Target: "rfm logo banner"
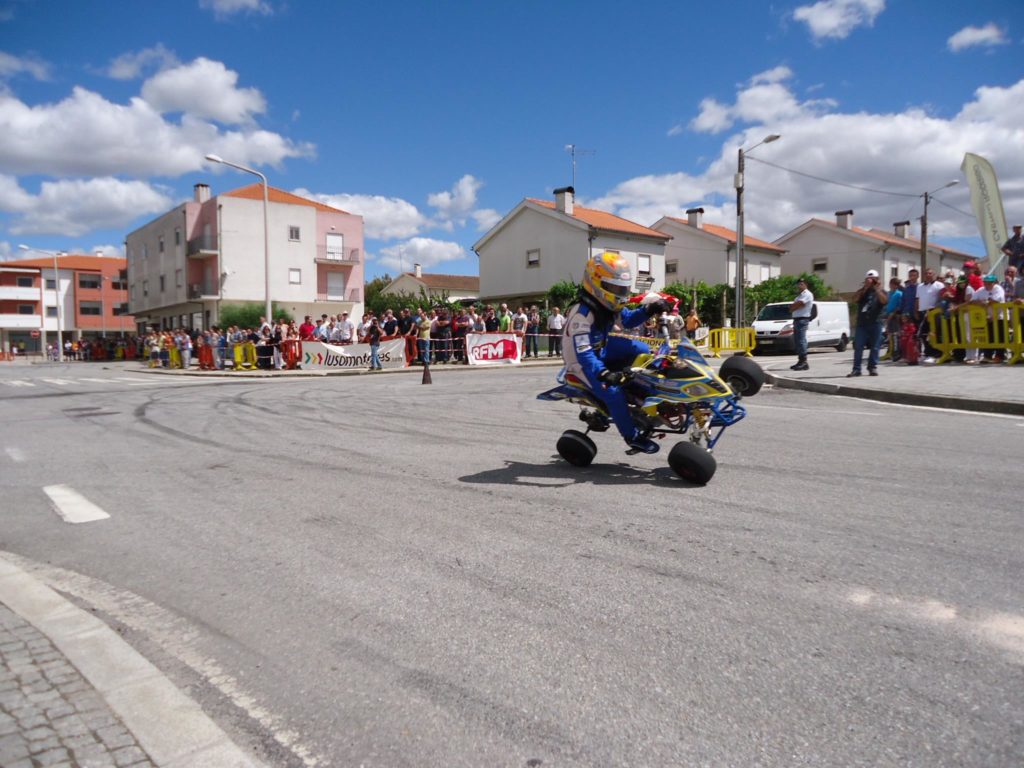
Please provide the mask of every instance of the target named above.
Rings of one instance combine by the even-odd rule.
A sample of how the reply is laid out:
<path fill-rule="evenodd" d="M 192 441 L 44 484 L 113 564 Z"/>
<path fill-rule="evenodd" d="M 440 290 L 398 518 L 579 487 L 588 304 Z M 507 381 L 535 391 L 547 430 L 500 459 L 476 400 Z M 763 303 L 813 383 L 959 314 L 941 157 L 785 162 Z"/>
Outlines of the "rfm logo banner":
<path fill-rule="evenodd" d="M 469 362 L 474 365 L 519 364 L 521 351 L 521 339 L 514 334 L 467 334 L 466 341 Z"/>

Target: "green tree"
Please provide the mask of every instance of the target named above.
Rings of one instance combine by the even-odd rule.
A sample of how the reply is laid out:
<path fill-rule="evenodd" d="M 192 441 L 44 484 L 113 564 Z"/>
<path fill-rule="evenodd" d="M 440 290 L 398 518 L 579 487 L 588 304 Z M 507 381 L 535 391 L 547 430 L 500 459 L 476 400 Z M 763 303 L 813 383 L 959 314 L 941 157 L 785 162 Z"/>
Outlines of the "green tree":
<path fill-rule="evenodd" d="M 802 279 L 806 281 L 809 289 L 818 301 L 824 301 L 833 298 L 834 294 L 831 288 L 825 284 L 818 275 L 811 273 L 803 273 L 799 275 L 782 275 L 766 280 L 755 286 L 749 287 L 746 291 L 748 302 L 747 311 L 748 317 L 753 317 L 755 311 L 770 303 L 792 301 L 798 293 L 797 282 Z"/>
<path fill-rule="evenodd" d="M 364 300 L 368 309 L 372 307 L 372 304 L 381 293 L 392 281 L 388 273 L 383 274 L 365 283 L 364 288 Z"/>
<path fill-rule="evenodd" d="M 248 302 L 240 304 L 230 304 L 222 306 L 220 310 L 218 323 L 222 328 L 236 325 L 242 328 L 258 328 L 260 324 L 260 318 L 264 316 L 265 304 L 260 302 Z M 274 320 L 281 320 L 291 323 L 293 319 L 288 311 L 272 302 L 272 314 Z"/>
<path fill-rule="evenodd" d="M 563 310 L 575 302 L 582 285 L 571 280 L 563 280 L 553 285 L 548 291 L 546 295 L 547 303 L 549 307 L 557 306 L 563 309 Z"/>

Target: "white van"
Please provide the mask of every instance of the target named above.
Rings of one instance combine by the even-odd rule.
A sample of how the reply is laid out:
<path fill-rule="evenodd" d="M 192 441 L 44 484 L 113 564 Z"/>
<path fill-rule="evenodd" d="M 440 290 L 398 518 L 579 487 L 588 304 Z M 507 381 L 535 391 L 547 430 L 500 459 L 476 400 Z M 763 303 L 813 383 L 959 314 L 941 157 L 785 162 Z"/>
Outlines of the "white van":
<path fill-rule="evenodd" d="M 845 350 L 850 338 L 850 318 L 848 305 L 844 302 L 823 302 L 815 301 L 807 332 L 808 347 L 834 347 L 839 351 Z M 756 337 L 755 353 L 776 350 L 795 353 L 795 342 L 792 315 L 789 308 L 791 302 L 766 304 L 759 312 L 753 324 Z"/>

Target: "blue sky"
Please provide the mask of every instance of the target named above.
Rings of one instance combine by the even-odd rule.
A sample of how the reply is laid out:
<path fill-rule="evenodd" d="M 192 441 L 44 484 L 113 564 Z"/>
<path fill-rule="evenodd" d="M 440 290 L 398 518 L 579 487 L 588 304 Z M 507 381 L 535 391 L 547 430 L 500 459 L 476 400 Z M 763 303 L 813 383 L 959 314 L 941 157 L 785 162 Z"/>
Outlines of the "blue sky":
<path fill-rule="evenodd" d="M 965 150 L 982 154 L 996 166 L 1009 224 L 1024 220 L 1024 2 L 947 3 L 838 0 L 815 2 L 543 2 L 319 3 L 271 0 L 151 0 L 131 3 L 0 0 L 0 258 L 18 258 L 17 243 L 53 250 L 121 252 L 124 235 L 190 196 L 193 183 L 207 182 L 216 194 L 251 182 L 252 177 L 204 162 L 207 152 L 263 170 L 273 184 L 365 216 L 368 278 L 419 261 L 428 272 L 477 273 L 472 243 L 524 197 L 551 198 L 553 188 L 571 183 L 569 144 L 591 151 L 577 160 L 578 201 L 645 223 L 703 204 L 708 221 L 735 228 L 734 176 L 737 149 L 777 132 L 783 139 L 755 150 L 750 157 L 851 186 L 825 183 L 754 161 L 748 162 L 745 197 L 748 234 L 772 240 L 810 218 L 853 207 L 857 225 L 886 227 L 921 215 L 920 194 L 961 178 L 929 208 L 929 238 L 978 254 L 982 249 L 959 167 Z"/>

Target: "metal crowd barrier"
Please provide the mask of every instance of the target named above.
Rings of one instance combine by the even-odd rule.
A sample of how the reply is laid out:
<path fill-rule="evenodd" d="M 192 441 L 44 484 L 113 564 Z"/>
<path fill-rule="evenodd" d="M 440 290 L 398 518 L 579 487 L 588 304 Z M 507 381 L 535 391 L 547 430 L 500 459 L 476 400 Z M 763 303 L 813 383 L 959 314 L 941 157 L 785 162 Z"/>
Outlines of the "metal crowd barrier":
<path fill-rule="evenodd" d="M 984 306 L 969 304 L 958 307 L 948 313 L 939 308 L 930 310 L 927 314 L 930 330 L 928 339 L 931 346 L 940 351 L 941 356 L 936 359 L 936 365 L 950 361 L 957 350 L 991 350 L 1008 353 L 1005 364 L 1014 364 L 1024 361 L 1024 306 L 1012 302 Z"/>
<path fill-rule="evenodd" d="M 721 352 L 741 352 L 747 356 L 751 356 L 756 343 L 755 330 L 751 327 L 744 327 L 740 328 L 715 328 L 710 331 L 708 337 L 708 347 L 713 357 L 719 357 Z"/>

